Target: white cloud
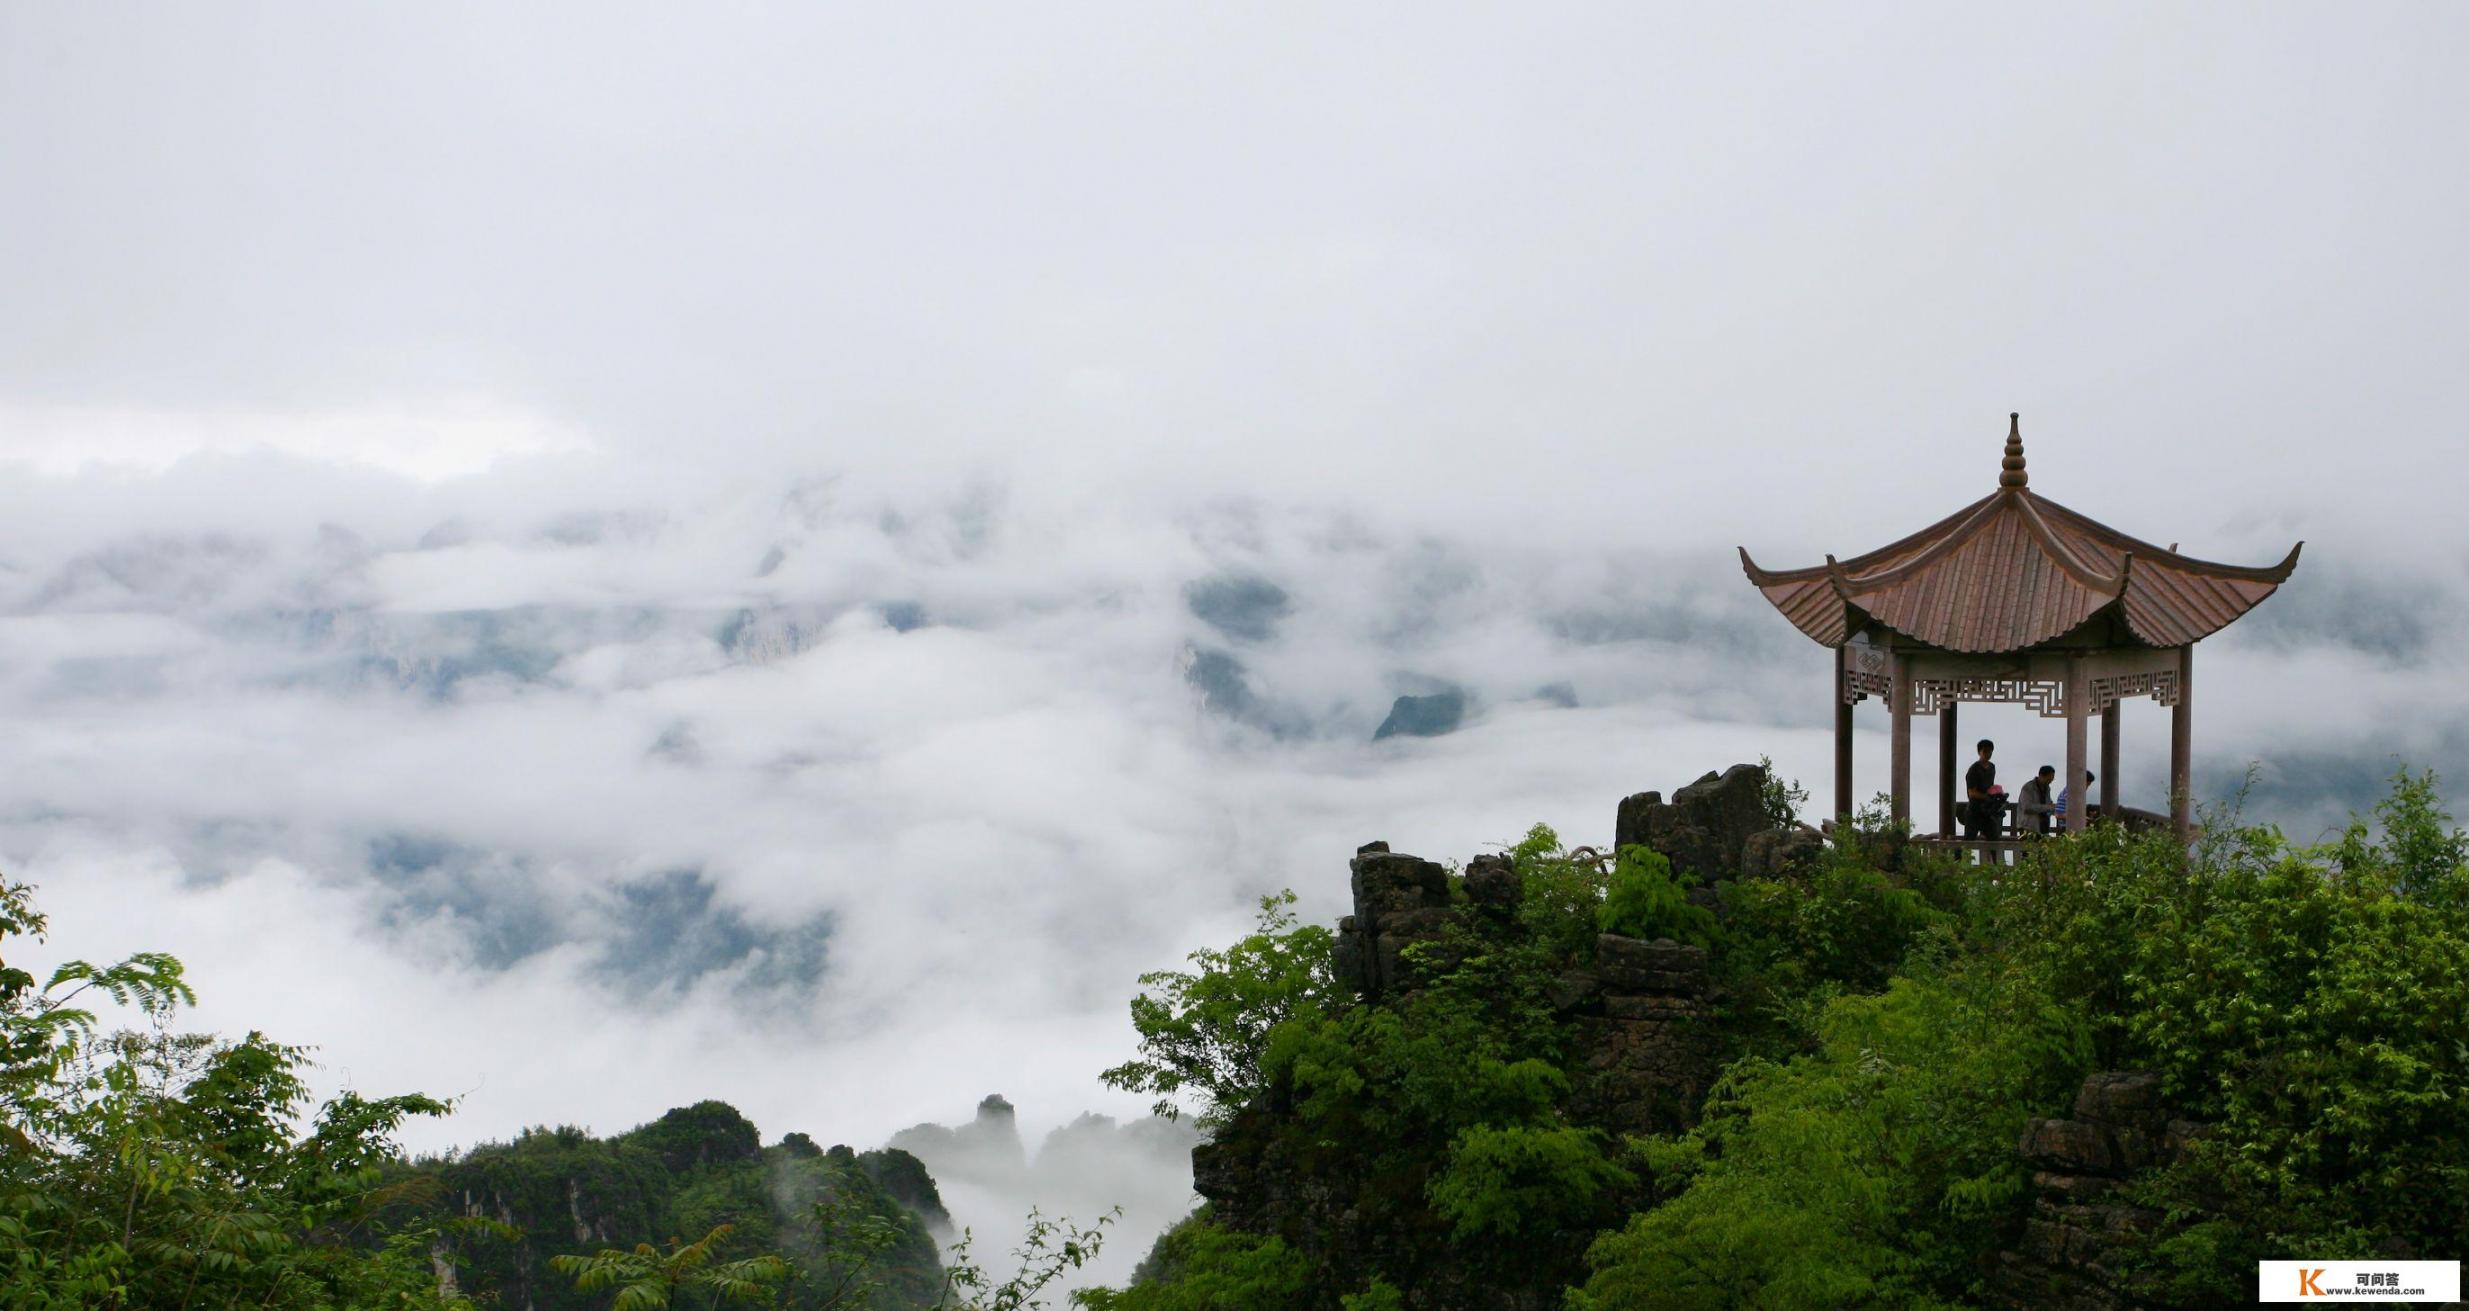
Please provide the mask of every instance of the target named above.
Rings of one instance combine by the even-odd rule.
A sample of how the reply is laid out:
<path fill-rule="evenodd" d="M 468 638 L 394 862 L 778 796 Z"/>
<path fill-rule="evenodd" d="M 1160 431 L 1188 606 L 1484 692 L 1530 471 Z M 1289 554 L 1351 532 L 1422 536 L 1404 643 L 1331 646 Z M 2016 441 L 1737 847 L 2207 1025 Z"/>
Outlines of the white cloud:
<path fill-rule="evenodd" d="M 480 402 L 425 401 L 416 407 L 282 413 L 0 403 L 0 464 L 54 478 L 86 473 L 157 474 L 196 456 L 245 456 L 269 453 L 357 466 L 428 483 L 481 472 L 505 460 L 590 450 L 590 442 L 574 427 Z"/>

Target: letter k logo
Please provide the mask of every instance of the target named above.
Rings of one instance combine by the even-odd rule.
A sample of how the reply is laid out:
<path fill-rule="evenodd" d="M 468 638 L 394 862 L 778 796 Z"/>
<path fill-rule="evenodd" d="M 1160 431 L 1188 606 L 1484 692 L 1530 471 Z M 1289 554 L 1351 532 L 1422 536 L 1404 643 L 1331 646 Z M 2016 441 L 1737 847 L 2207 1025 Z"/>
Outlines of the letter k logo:
<path fill-rule="evenodd" d="M 2309 1269 L 2302 1268 L 2299 1272 L 2300 1284 L 2299 1296 L 2326 1296 L 2316 1280 L 2325 1272 L 2323 1268 Z"/>

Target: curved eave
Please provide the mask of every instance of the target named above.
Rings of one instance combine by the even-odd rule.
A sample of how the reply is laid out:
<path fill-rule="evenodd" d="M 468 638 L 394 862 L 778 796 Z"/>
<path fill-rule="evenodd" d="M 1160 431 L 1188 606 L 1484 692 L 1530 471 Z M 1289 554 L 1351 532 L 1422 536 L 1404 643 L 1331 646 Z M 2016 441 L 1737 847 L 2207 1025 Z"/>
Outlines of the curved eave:
<path fill-rule="evenodd" d="M 1999 498 L 2000 493 L 1993 493 L 1920 530 L 1881 547 L 1838 562 L 1829 556 L 1828 563 L 1787 570 L 1769 570 L 1757 565 L 1743 547 L 1738 549 L 1745 571 L 1755 585 L 1762 587 L 1783 582 L 1796 582 L 1825 576 L 1832 568 L 1860 578 L 1879 566 L 1897 567 L 1913 555 L 1937 548 Z"/>
<path fill-rule="evenodd" d="M 2276 569 L 2243 571 L 2236 575 L 2195 572 L 2158 564 L 2147 566 L 2138 556 L 2130 584 L 2121 598 L 2123 619 L 2136 638 L 2158 648 L 2190 645 L 2230 625 L 2274 594 L 2296 559 L 2295 551 Z"/>
<path fill-rule="evenodd" d="M 1820 645 L 1841 646 L 1851 632 L 1872 619 L 1905 639 L 1944 650 L 1978 654 L 2008 653 L 2039 645 L 2077 629 L 2113 604 L 2131 637 L 2156 648 L 2186 645 L 2217 632 L 2263 601 L 2294 573 L 2303 541 L 2274 566 L 2239 566 L 2198 559 L 2130 537 L 2022 488 L 2003 489 L 1900 541 L 1853 559 L 1786 571 L 1764 569 L 1741 547 L 1743 573 L 1788 620 Z"/>
<path fill-rule="evenodd" d="M 2200 575 L 2273 584 L 2283 583 L 2293 574 L 2305 543 L 2299 540 L 2278 563 L 2267 566 L 2235 565 L 2193 557 L 2130 536 L 2048 498 L 2030 494 L 2035 510 L 2122 553 L 2130 553 L 2145 562 Z"/>

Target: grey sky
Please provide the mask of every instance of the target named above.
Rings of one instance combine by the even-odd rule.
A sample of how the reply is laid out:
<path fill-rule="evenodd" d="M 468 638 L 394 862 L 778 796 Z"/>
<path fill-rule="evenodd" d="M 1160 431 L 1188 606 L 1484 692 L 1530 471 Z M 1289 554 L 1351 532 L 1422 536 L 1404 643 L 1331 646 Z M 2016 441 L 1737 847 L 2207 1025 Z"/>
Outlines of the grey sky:
<path fill-rule="evenodd" d="M 2035 488 L 2131 532 L 2258 564 L 2309 538 L 2297 583 L 2207 649 L 2202 770 L 2216 793 L 2260 760 L 2259 804 L 2311 834 L 2404 757 L 2469 775 L 2456 417 L 2469 332 L 2468 14 L 2455 7 L 1441 7 L 79 6 L 0 8 L 0 715 L 0 863 L 43 884 L 67 953 L 163 947 L 197 963 L 213 1019 L 324 1045 L 334 1080 L 467 1095 L 434 1146 L 556 1120 L 619 1128 L 703 1095 L 736 1100 L 767 1130 L 866 1143 L 1001 1089 L 1039 1132 L 1086 1109 L 1135 1110 L 1093 1080 L 1127 1049 L 1131 979 L 1236 930 L 1251 896 L 1289 884 L 1335 915 L 1346 853 L 1364 839 L 1458 859 L 1541 818 L 1599 840 L 1618 796 L 1764 753 L 1822 787 L 1824 660 L 1739 582 L 1734 543 L 1781 567 L 1880 544 L 1988 491 L 2008 410 L 2022 410 Z M 1470 694 L 1468 726 L 1445 738 L 1368 741 L 1394 696 L 1447 686 Z M 2160 718 L 2130 719 L 2128 786 L 2158 786 Z M 1197 614 L 1259 580 L 1289 602 L 1268 618 Z M 1980 721 L 2030 757 L 2047 727 L 1985 710 Z M 624 1059 L 643 1040 L 684 1055 L 648 1074 Z"/>

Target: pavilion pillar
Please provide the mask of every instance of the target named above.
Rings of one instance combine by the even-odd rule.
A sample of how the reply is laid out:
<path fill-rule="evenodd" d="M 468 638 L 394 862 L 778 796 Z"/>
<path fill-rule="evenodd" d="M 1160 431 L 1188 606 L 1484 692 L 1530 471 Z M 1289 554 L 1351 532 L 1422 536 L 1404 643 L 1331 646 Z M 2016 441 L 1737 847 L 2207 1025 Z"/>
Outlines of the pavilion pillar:
<path fill-rule="evenodd" d="M 1890 819 L 1897 825 L 1908 826 L 1910 821 L 1911 731 L 1912 692 L 1908 658 L 1898 651 L 1893 657 L 1890 683 L 1891 727 L 1891 802 Z"/>
<path fill-rule="evenodd" d="M 2064 783 L 2069 790 L 2068 807 L 2064 818 L 2066 831 L 2072 833 L 2084 830 L 2090 798 L 2084 779 L 2087 768 L 2087 718 L 2088 684 L 2081 655 L 2069 653 L 2065 660 L 2066 773 Z"/>
<path fill-rule="evenodd" d="M 2179 648 L 2177 698 L 2172 710 L 2170 789 L 2170 810 L 2173 827 L 2181 840 L 2191 839 L 2193 828 L 2193 811 L 2191 765 L 2193 647 L 2191 643 Z"/>
<path fill-rule="evenodd" d="M 1853 744 L 1854 710 L 1848 679 L 1848 654 L 1844 648 L 1838 646 L 1835 651 L 1834 752 L 1834 790 L 1832 818 L 1839 822 L 1846 822 L 1854 814 Z"/>
<path fill-rule="evenodd" d="M 2099 796 L 2104 815 L 2113 821 L 2120 819 L 2120 734 L 2122 722 L 2122 701 L 2112 701 L 2101 713 Z"/>
<path fill-rule="evenodd" d="M 1939 712 L 1939 833 L 1942 838 L 1956 837 L 1956 780 L 1958 752 L 1958 726 L 1956 702 L 1949 698 L 1941 706 Z"/>

